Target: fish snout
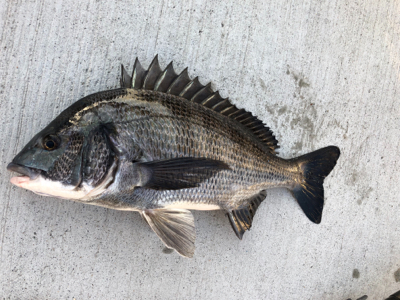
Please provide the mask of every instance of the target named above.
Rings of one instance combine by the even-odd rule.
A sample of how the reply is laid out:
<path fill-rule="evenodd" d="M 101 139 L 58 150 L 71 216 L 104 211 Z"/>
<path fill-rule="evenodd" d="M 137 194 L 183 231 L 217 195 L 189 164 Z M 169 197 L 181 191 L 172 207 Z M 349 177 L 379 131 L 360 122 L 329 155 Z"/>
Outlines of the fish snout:
<path fill-rule="evenodd" d="M 28 177 L 31 179 L 29 180 L 33 180 L 37 178 L 39 174 L 36 170 L 28 167 L 11 162 L 11 163 L 8 164 L 7 169 L 9 171 L 15 172 Z"/>

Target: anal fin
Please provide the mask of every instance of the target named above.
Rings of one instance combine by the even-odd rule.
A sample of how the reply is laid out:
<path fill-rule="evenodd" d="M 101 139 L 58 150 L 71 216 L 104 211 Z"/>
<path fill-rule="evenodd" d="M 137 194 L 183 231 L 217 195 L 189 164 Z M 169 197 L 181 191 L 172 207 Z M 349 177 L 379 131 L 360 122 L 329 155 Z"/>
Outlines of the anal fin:
<path fill-rule="evenodd" d="M 237 236 L 241 241 L 244 233 L 251 228 L 253 219 L 255 215 L 257 209 L 266 196 L 267 195 L 265 189 L 258 194 L 251 197 L 248 201 L 248 205 L 239 209 L 233 210 L 228 213 L 229 220 L 234 231 Z"/>
<path fill-rule="evenodd" d="M 141 213 L 152 229 L 159 237 L 167 247 L 176 250 L 181 255 L 185 257 L 193 257 L 195 246 L 195 233 L 194 218 L 192 214 L 189 210 L 181 209 L 148 209 L 150 210 L 145 210 Z"/>

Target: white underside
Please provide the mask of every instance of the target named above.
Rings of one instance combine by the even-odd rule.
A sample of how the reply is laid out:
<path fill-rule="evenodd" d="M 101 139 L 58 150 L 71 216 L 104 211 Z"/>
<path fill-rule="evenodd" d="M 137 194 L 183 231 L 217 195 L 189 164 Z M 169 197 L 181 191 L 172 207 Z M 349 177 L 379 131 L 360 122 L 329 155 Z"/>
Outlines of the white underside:
<path fill-rule="evenodd" d="M 118 164 L 115 161 L 110 168 L 105 178 L 99 186 L 93 187 L 85 183 L 84 183 L 78 188 L 73 185 L 67 185 L 62 183 L 58 181 L 54 181 L 47 179 L 40 175 L 33 180 L 32 180 L 27 176 L 22 176 L 12 177 L 10 181 L 13 184 L 17 186 L 31 191 L 37 194 L 44 196 L 48 196 L 60 198 L 65 199 L 85 201 L 85 200 L 89 200 L 99 195 L 104 192 L 110 183 L 113 179 L 113 173 Z"/>
<path fill-rule="evenodd" d="M 69 185 L 65 185 L 59 182 L 46 179 L 40 175 L 34 180 L 30 180 L 30 178 L 26 176 L 11 177 L 11 183 L 19 187 L 26 189 L 43 196 L 48 196 L 73 200 L 90 200 L 90 198 L 103 192 L 108 183 L 111 178 L 107 176 L 103 183 L 96 188 L 92 188 L 84 183 L 78 191 L 75 186 Z M 177 209 L 198 210 L 202 211 L 219 210 L 222 208 L 217 205 L 200 203 L 186 202 L 175 202 L 162 207 L 165 209 Z M 131 208 L 122 208 L 119 210 L 134 210 Z"/>
<path fill-rule="evenodd" d="M 77 200 L 82 198 L 90 192 L 84 187 L 78 191 L 75 186 L 69 185 L 65 185 L 61 183 L 56 181 L 52 181 L 47 179 L 42 176 L 38 176 L 36 179 L 32 180 L 26 176 L 19 176 L 17 177 L 12 177 L 10 181 L 13 184 L 17 186 L 31 191 L 37 194 L 44 196 L 50 196 L 59 198 Z"/>
<path fill-rule="evenodd" d="M 184 202 L 176 202 L 171 204 L 170 204 L 163 207 L 163 208 L 168 209 L 180 209 L 197 210 L 206 211 L 215 210 L 219 210 L 222 208 L 221 207 L 217 205 L 200 203 Z"/>

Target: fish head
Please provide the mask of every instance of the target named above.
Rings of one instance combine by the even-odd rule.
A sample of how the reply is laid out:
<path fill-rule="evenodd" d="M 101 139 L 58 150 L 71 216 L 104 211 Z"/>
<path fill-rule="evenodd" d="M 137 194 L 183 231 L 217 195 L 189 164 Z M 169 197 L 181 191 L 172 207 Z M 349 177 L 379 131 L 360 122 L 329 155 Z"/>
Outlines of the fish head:
<path fill-rule="evenodd" d="M 83 202 L 91 200 L 105 192 L 109 186 L 114 182 L 114 178 L 119 167 L 120 162 L 115 154 L 108 135 L 114 132 L 114 127 L 104 125 L 111 122 L 107 108 L 99 111 L 97 106 L 100 100 L 125 94 L 124 90 L 117 90 L 112 93 L 102 92 L 87 96 L 79 100 L 63 111 L 46 127 L 32 138 L 6 168 L 20 175 L 11 178 L 11 183 L 19 187 L 27 189 L 42 195 L 75 200 Z"/>
<path fill-rule="evenodd" d="M 7 167 L 7 170 L 19 173 L 19 176 L 12 177 L 10 181 L 16 186 L 30 190 L 41 195 L 52 196 L 71 199 L 76 199 L 82 196 L 82 190 L 79 186 L 82 180 L 82 152 L 85 140 L 85 135 L 75 128 L 71 127 L 66 128 L 58 124 L 62 123 L 60 119 L 55 119 L 52 123 L 32 138 L 22 150 L 15 157 Z"/>

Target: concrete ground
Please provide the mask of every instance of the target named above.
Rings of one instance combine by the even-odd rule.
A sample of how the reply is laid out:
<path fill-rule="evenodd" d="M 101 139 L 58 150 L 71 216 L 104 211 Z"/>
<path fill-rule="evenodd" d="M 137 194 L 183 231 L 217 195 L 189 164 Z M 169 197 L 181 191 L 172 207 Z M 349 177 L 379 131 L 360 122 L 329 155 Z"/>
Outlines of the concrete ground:
<path fill-rule="evenodd" d="M 400 289 L 400 141 L 400 2 L 396 0 L 378 1 L 231 1 L 228 5 L 215 0 L 167 1 L 112 1 L 42 0 L 22 1 L 0 0 L 0 7 L 0 266 L 0 295 L 4 299 L 354 299 L 366 294 L 372 299 L 381 299 Z M 340 147 L 342 154 L 336 167 L 325 181 L 326 199 L 322 223 L 316 226 L 307 219 L 287 190 L 272 190 L 258 211 L 251 231 L 239 242 L 223 212 L 195 212 L 197 234 L 195 258 L 186 259 L 164 250 L 163 245 L 137 213 L 116 211 L 37 195 L 12 186 L 6 166 L 30 138 L 73 102 L 86 95 L 118 86 L 121 62 L 131 68 L 137 55 L 146 67 L 157 52 L 163 67 L 172 59 L 178 72 L 188 65 L 190 76 L 198 76 L 203 84 L 209 81 L 235 104 L 252 112 L 272 128 L 281 145 L 280 156 L 289 158 L 332 144 Z"/>

